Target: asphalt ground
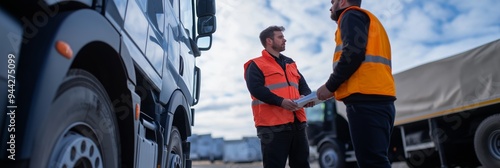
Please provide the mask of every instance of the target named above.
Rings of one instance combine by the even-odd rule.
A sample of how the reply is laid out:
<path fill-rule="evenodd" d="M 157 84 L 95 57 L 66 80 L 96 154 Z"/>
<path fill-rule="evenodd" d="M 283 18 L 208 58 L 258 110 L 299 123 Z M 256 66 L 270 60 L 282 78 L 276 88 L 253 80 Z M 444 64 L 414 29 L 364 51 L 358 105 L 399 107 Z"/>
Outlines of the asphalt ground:
<path fill-rule="evenodd" d="M 221 161 L 217 161 L 213 163 L 209 161 L 193 161 L 193 163 L 192 168 L 262 168 L 262 162 L 242 163 L 224 163 Z M 403 162 L 392 163 L 392 168 L 408 168 L 408 166 Z M 311 162 L 311 168 L 319 168 L 319 166 L 317 162 Z M 286 168 L 290 168 L 287 165 Z"/>

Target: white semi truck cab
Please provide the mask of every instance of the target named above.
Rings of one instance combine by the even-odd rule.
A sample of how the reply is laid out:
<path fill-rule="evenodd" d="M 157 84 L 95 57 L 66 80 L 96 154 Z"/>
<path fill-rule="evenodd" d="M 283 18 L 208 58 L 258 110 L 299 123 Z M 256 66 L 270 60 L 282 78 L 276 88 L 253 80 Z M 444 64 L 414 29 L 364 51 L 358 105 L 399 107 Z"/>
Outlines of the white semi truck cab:
<path fill-rule="evenodd" d="M 201 71 L 196 65 L 196 58 L 201 56 L 201 52 L 210 49 L 212 41 L 212 34 L 216 31 L 215 0 L 15 0 L 17 1 L 0 1 L 0 67 L 3 71 L 0 75 L 0 129 L 0 162 L 3 167 L 94 167 L 116 168 L 120 167 L 155 168 L 159 167 L 172 168 L 191 168 L 189 137 L 194 124 L 195 106 L 199 100 Z"/>

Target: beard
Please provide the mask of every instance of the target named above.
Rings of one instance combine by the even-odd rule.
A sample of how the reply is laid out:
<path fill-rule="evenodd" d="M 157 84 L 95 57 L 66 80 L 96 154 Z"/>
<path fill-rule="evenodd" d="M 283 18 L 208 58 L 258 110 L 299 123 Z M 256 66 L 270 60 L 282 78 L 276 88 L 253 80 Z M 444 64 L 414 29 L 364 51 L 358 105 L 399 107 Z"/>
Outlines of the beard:
<path fill-rule="evenodd" d="M 339 16 L 337 16 L 337 12 L 339 9 L 339 3 L 335 3 L 337 4 L 333 6 L 330 17 L 333 21 L 338 21 L 339 17 L 338 19 Z"/>
<path fill-rule="evenodd" d="M 330 18 L 334 21 L 338 21 L 338 16 L 336 16 L 335 12 L 332 12 L 330 16 Z"/>
<path fill-rule="evenodd" d="M 285 50 L 285 45 L 283 45 L 273 44 L 272 49 L 276 51 L 281 52 Z"/>

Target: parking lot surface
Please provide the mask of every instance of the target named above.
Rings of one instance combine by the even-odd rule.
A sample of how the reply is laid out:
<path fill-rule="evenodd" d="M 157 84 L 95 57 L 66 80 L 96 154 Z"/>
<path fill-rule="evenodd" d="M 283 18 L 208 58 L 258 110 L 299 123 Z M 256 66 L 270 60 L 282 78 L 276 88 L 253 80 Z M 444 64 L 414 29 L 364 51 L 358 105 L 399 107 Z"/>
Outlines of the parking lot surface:
<path fill-rule="evenodd" d="M 208 161 L 193 161 L 193 168 L 262 168 L 262 162 L 242 163 L 224 163 L 220 161 L 217 161 L 213 163 L 211 163 Z M 408 168 L 404 162 L 396 162 L 398 163 L 393 163 L 392 168 Z M 319 166 L 317 162 L 311 162 L 311 168 L 319 168 Z M 287 165 L 286 168 L 290 168 Z"/>

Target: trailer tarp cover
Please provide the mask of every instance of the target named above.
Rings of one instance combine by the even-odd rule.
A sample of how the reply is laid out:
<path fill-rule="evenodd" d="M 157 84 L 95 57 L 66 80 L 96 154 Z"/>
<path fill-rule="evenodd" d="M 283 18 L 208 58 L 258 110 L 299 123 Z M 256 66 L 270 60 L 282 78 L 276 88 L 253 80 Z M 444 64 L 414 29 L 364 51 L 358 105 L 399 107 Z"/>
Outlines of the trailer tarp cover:
<path fill-rule="evenodd" d="M 399 125 L 407 123 L 445 115 L 467 110 L 472 110 L 476 108 L 481 107 L 500 102 L 500 39 L 459 54 L 440 60 L 421 65 L 394 75 L 397 90 L 396 111 L 396 120 L 395 125 Z"/>

